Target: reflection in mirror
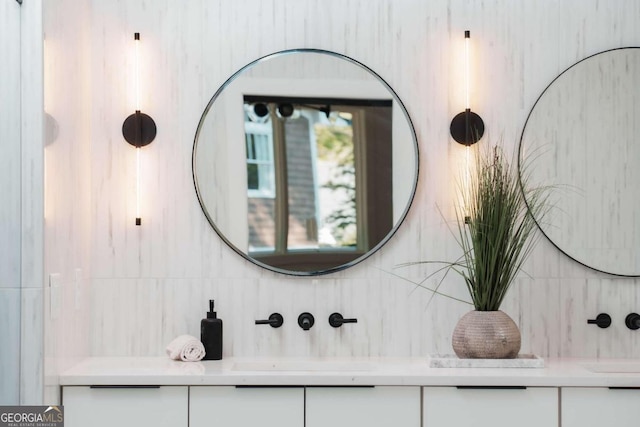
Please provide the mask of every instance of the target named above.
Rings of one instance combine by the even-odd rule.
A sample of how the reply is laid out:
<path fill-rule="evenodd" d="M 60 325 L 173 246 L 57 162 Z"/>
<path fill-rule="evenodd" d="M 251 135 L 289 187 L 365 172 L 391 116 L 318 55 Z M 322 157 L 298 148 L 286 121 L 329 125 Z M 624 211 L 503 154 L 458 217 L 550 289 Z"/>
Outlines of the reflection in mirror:
<path fill-rule="evenodd" d="M 364 254 L 377 245 L 393 227 L 392 210 L 392 187 L 391 144 L 392 102 L 388 100 L 297 98 L 250 96 L 244 95 L 248 198 L 249 256 L 273 266 L 289 269 L 293 254 L 314 249 L 316 260 L 324 254 L 331 254 L 331 260 L 342 259 L 344 264 Z"/>
<path fill-rule="evenodd" d="M 568 68 L 549 85 L 538 99 L 527 119 L 520 143 L 520 156 L 535 159 L 529 172 L 533 183 L 559 186 L 551 215 L 539 224 L 542 231 L 561 251 L 582 264 L 599 271 L 618 275 L 633 276 L 640 275 L 640 222 L 636 220 L 640 211 L 640 167 L 640 145 L 636 142 L 640 131 L 640 123 L 637 119 L 637 108 L 640 104 L 640 48 L 625 48 L 606 51 L 589 57 Z"/>
<path fill-rule="evenodd" d="M 413 197 L 417 181 L 417 145 L 414 132 L 406 112 L 394 92 L 376 75 L 359 63 L 337 54 L 314 50 L 298 50 L 278 53 L 251 63 L 232 76 L 214 96 L 203 114 L 194 143 L 193 164 L 194 179 L 199 200 L 205 214 L 216 231 L 234 250 L 257 264 L 278 272 L 299 275 L 321 274 L 342 269 L 364 259 L 387 241 L 403 220 Z"/>

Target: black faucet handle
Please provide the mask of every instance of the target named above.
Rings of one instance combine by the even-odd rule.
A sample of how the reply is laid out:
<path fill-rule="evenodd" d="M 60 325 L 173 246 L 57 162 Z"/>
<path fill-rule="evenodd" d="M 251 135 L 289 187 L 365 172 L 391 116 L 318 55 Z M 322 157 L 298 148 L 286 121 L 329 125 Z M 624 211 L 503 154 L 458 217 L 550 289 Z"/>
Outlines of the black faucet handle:
<path fill-rule="evenodd" d="M 329 317 L 329 325 L 335 328 L 342 326 L 342 324 L 347 323 L 357 323 L 357 319 L 355 318 L 344 318 L 341 314 L 336 312 L 337 313 L 332 313 Z"/>
<path fill-rule="evenodd" d="M 612 323 L 611 318 L 607 313 L 601 313 L 596 316 L 596 319 L 591 319 L 587 320 L 588 325 L 589 324 L 595 324 L 600 328 L 608 328 L 611 324 Z"/>
<path fill-rule="evenodd" d="M 628 328 L 632 330 L 636 330 L 640 329 L 640 314 L 636 313 L 629 313 L 625 319 L 625 323 Z"/>
<path fill-rule="evenodd" d="M 278 313 L 272 313 L 267 320 L 255 320 L 255 325 L 267 324 L 274 328 L 278 328 L 282 326 L 284 321 L 282 315 Z"/>
<path fill-rule="evenodd" d="M 305 312 L 304 312 L 299 315 L 298 319 L 298 323 L 301 328 L 306 331 L 308 331 L 313 326 L 315 321 L 314 317 L 311 313 Z"/>

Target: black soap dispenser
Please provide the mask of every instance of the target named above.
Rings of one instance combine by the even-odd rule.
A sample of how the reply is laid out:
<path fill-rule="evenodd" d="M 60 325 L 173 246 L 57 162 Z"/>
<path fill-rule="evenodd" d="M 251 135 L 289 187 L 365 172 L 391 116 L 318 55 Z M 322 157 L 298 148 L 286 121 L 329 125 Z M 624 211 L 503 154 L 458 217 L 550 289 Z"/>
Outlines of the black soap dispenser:
<path fill-rule="evenodd" d="M 205 349 L 205 355 L 203 360 L 221 360 L 222 358 L 223 337 L 222 320 L 218 318 L 214 309 L 214 300 L 209 300 L 209 311 L 206 318 L 202 319 L 201 324 L 201 341 Z"/>

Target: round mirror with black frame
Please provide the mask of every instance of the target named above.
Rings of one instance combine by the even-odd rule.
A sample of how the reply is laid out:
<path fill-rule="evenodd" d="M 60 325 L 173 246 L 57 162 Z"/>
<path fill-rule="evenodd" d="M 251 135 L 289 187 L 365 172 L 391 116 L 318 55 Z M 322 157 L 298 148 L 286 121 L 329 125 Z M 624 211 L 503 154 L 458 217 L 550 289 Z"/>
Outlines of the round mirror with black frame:
<path fill-rule="evenodd" d="M 521 173 L 523 160 L 527 158 L 530 167 L 526 171 L 530 176 L 530 182 L 539 185 L 549 185 L 554 187 L 551 212 L 538 225 L 543 233 L 558 249 L 577 262 L 594 270 L 620 276 L 640 276 L 640 270 L 640 173 L 640 145 L 637 140 L 640 133 L 640 122 L 637 118 L 640 110 L 640 48 L 629 47 L 609 50 L 592 55 L 571 66 L 554 79 L 540 95 L 529 114 L 522 133 L 519 150 Z"/>
<path fill-rule="evenodd" d="M 379 75 L 358 61 L 337 53 L 314 49 L 294 49 L 275 53 L 253 61 L 232 75 L 215 93 L 203 112 L 195 137 L 192 159 L 193 177 L 197 196 L 205 216 L 219 236 L 236 252 L 257 265 L 284 274 L 303 276 L 325 274 L 341 270 L 362 261 L 383 246 L 396 231 L 406 216 L 416 190 L 418 175 L 418 147 L 416 134 L 407 111 L 395 92 Z"/>

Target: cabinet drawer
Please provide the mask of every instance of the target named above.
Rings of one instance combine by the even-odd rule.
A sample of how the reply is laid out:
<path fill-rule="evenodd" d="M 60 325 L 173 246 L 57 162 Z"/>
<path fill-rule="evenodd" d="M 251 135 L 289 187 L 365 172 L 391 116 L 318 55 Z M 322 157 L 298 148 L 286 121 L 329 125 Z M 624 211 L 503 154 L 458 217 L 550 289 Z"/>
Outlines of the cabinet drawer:
<path fill-rule="evenodd" d="M 126 427 L 152 426 L 157 427 L 188 427 L 188 388 L 168 386 L 147 388 L 127 387 L 114 387 L 98 388 L 67 386 L 63 388 L 62 400 L 65 412 L 65 427 L 111 427 L 115 426 Z"/>
<path fill-rule="evenodd" d="M 356 426 L 379 427 L 420 427 L 420 387 L 381 387 L 309 387 L 306 391 L 306 427 L 351 427 Z"/>
<path fill-rule="evenodd" d="M 249 426 L 272 427 L 304 427 L 304 387 L 241 387 L 237 388 L 233 386 L 191 386 L 190 391 L 190 427 L 244 427 Z"/>
<path fill-rule="evenodd" d="M 561 392 L 562 418 L 562 427 L 601 427 L 605 426 L 626 427 L 637 427 L 640 423 L 640 390 L 636 389 L 581 388 L 563 388 Z"/>
<path fill-rule="evenodd" d="M 469 388 L 443 387 L 424 387 L 423 392 L 423 427 L 447 427 L 456 426 L 479 427 L 558 427 L 558 388 L 509 388 Z"/>

